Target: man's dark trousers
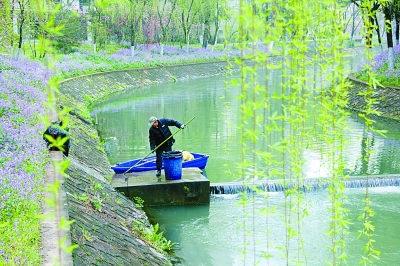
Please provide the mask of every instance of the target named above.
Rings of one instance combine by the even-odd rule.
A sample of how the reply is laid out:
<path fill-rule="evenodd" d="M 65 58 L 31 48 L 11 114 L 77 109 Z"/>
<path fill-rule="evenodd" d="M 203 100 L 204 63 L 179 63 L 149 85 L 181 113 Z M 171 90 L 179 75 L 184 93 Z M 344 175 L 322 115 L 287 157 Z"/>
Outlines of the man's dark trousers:
<path fill-rule="evenodd" d="M 162 164 L 162 154 L 165 150 L 165 152 L 172 151 L 172 147 L 168 145 L 164 146 L 164 145 L 160 147 L 156 150 L 156 164 L 157 170 L 161 170 Z"/>

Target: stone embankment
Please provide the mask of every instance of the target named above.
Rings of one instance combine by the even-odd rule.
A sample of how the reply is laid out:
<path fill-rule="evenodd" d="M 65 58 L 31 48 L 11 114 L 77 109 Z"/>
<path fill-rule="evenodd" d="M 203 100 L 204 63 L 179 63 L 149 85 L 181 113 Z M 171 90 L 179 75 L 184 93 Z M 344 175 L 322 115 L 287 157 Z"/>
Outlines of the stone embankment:
<path fill-rule="evenodd" d="M 400 87 L 387 87 L 377 86 L 372 96 L 378 103 L 372 107 L 373 109 L 378 112 L 380 116 L 396 120 L 400 120 Z M 348 80 L 354 85 L 350 88 L 348 98 L 348 102 L 347 106 L 351 109 L 358 112 L 364 112 L 366 105 L 367 104 L 363 95 L 368 88 L 367 83 L 354 77 L 352 74 L 348 76 Z"/>
<path fill-rule="evenodd" d="M 69 220 L 75 220 L 70 229 L 72 244 L 79 244 L 78 248 L 73 251 L 73 265 L 171 265 L 174 258 L 158 251 L 140 237 L 138 231 L 150 229 L 150 223 L 145 213 L 133 202 L 112 188 L 110 182 L 113 173 L 110 169 L 110 164 L 102 147 L 96 130 L 87 111 L 87 106 L 92 102 L 119 91 L 136 89 L 155 83 L 172 82 L 180 80 L 204 76 L 218 75 L 226 72 L 227 62 L 216 62 L 212 63 L 153 68 L 128 70 L 93 74 L 64 80 L 60 85 L 58 99 L 58 107 L 62 109 L 69 108 L 71 146 L 69 159 L 71 164 L 66 171 L 65 188 L 67 199 Z"/>

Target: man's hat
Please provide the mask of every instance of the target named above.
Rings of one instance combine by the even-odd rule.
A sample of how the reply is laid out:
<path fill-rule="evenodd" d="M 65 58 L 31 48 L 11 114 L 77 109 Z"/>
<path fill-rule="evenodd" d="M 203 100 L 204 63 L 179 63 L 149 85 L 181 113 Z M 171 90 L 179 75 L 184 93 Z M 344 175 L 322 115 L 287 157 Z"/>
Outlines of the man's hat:
<path fill-rule="evenodd" d="M 149 119 L 149 124 L 147 125 L 152 126 L 154 122 L 158 120 L 157 117 L 153 116 L 152 115 Z"/>

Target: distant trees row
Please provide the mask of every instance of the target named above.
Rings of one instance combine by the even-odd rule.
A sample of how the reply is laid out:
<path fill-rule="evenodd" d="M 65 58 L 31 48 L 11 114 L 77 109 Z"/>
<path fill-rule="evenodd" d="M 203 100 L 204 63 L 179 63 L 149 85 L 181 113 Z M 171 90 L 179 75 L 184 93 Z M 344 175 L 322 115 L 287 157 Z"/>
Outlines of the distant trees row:
<path fill-rule="evenodd" d="M 24 41 L 28 41 L 33 57 L 42 57 L 46 52 L 39 49 L 37 40 L 45 36 L 50 37 L 58 50 L 66 53 L 83 41 L 92 43 L 95 51 L 103 49 L 110 43 L 116 43 L 123 44 L 131 48 L 131 55 L 135 55 L 135 50 L 138 44 L 159 43 L 161 56 L 165 43 L 177 43 L 182 47 L 188 48 L 189 44 L 200 43 L 202 47 L 207 48 L 209 44 L 214 45 L 220 42 L 228 43 L 237 41 L 239 1 L 221 0 L 86 0 L 64 0 L 57 4 L 53 1 L 45 0 L 0 0 L 0 50 L 9 51 L 9 47 L 16 48 L 17 57 Z M 360 32 L 363 26 L 367 25 L 364 36 L 366 45 L 372 45 L 373 33 L 377 33 L 379 43 L 381 42 L 380 25 L 384 21 L 388 47 L 393 47 L 392 30 L 391 22 L 396 20 L 396 44 L 399 40 L 400 1 L 394 0 L 348 0 L 346 4 L 348 8 L 344 15 L 347 19 L 346 29 L 352 38 L 355 34 Z M 253 8 L 253 13 L 264 17 L 274 24 L 274 14 L 269 12 L 269 3 L 254 3 Z M 41 31 L 41 24 L 46 23 L 52 15 L 56 24 L 61 27 L 61 34 L 54 35 L 50 33 Z M 37 5 L 46 5 L 48 13 L 39 20 Z M 280 36 L 287 41 L 292 36 Z M 383 14 L 384 19 L 379 19 L 378 13 Z M 314 29 L 308 29 L 311 38 Z M 264 29 L 260 29 L 260 41 L 262 36 Z"/>
<path fill-rule="evenodd" d="M 130 0 L 110 1 L 98 0 L 93 3 L 89 2 L 89 12 L 85 15 L 90 23 L 93 36 L 93 43 L 102 46 L 108 41 L 128 42 L 131 47 L 133 56 L 135 45 L 142 43 L 156 43 L 162 46 L 169 42 L 179 43 L 181 47 L 185 46 L 188 47 L 190 43 L 197 43 L 201 42 L 203 47 L 206 48 L 208 44 L 215 44 L 218 39 L 218 33 L 221 27 L 221 22 L 224 21 L 229 24 L 233 23 L 229 14 L 230 8 L 227 0 L 160 0 L 156 1 L 150 0 Z M 162 47 L 160 52 L 163 53 Z"/>
<path fill-rule="evenodd" d="M 362 17 L 363 25 L 365 25 L 365 42 L 367 46 L 372 46 L 372 38 L 375 31 L 378 38 L 379 45 L 383 45 L 381 43 L 380 27 L 377 15 L 379 12 L 383 13 L 384 19 L 384 24 L 386 35 L 388 51 L 389 51 L 388 62 L 388 69 L 394 69 L 393 44 L 393 28 L 395 28 L 395 36 L 396 44 L 399 44 L 399 37 L 400 15 L 400 1 L 396 0 L 351 0 L 351 2 L 357 6 L 361 12 Z"/>
<path fill-rule="evenodd" d="M 7 50 L 7 47 L 15 47 L 21 49 L 24 40 L 29 40 L 33 56 L 43 56 L 43 54 L 37 54 L 36 40 L 41 36 L 40 23 L 46 23 L 46 17 L 55 16 L 55 22 L 62 27 L 60 35 L 51 36 L 51 40 L 56 43 L 57 48 L 66 52 L 81 41 L 92 41 L 95 50 L 103 49 L 109 43 L 124 43 L 132 48 L 132 55 L 137 44 L 146 43 L 156 43 L 162 46 L 169 42 L 179 43 L 181 47 L 200 42 L 205 49 L 210 44 L 216 44 L 218 40 L 222 40 L 223 36 L 218 36 L 224 21 L 229 27 L 225 29 L 225 38 L 233 39 L 236 27 L 231 27 L 237 23 L 232 18 L 233 7 L 225 0 L 160 0 L 156 1 L 150 0 L 89 0 L 84 3 L 78 0 L 62 1 L 57 6 L 54 1 L 36 0 L 2 0 L 0 4 L 0 22 L 1 44 L 2 50 Z M 35 12 L 37 4 L 47 5 L 48 12 L 42 21 L 38 21 L 39 15 Z"/>

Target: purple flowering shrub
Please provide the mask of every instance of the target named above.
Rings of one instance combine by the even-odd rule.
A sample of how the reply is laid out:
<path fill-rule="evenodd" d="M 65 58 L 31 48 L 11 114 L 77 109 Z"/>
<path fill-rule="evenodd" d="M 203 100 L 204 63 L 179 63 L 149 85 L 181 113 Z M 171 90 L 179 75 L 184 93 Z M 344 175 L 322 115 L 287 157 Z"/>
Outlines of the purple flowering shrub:
<path fill-rule="evenodd" d="M 0 242 L 0 261 L 19 264 L 25 264 L 24 259 L 19 257 L 21 252 L 14 252 L 9 245 L 21 242 L 21 238 L 25 238 L 29 235 L 25 231 L 26 223 L 33 224 L 32 220 L 38 219 L 35 214 L 39 214 L 40 210 L 38 194 L 43 186 L 44 182 L 44 163 L 46 159 L 45 146 L 42 136 L 44 127 L 39 118 L 44 115 L 44 103 L 46 99 L 46 94 L 43 88 L 46 86 L 48 75 L 40 63 L 31 62 L 22 59 L 18 61 L 12 60 L 4 56 L 0 56 L 0 178 L 0 234 L 2 238 Z M 11 226 L 14 230 L 6 230 Z"/>
<path fill-rule="evenodd" d="M 387 64 L 388 62 L 388 51 L 386 50 L 379 54 L 378 54 L 374 57 L 373 70 L 375 72 L 379 72 L 387 70 L 388 66 Z M 393 51 L 395 60 L 396 62 L 399 58 L 400 54 L 400 45 L 397 45 L 393 47 Z"/>
<path fill-rule="evenodd" d="M 400 45 L 395 45 L 393 49 L 395 68 L 392 70 L 388 70 L 388 50 L 384 51 L 374 56 L 373 61 L 371 68 L 372 72 L 376 73 L 376 77 L 379 82 L 383 85 L 390 86 L 395 86 L 399 87 L 400 81 Z M 365 81 L 367 78 L 365 71 L 361 70 L 361 66 L 360 69 L 356 76 L 357 77 Z"/>

